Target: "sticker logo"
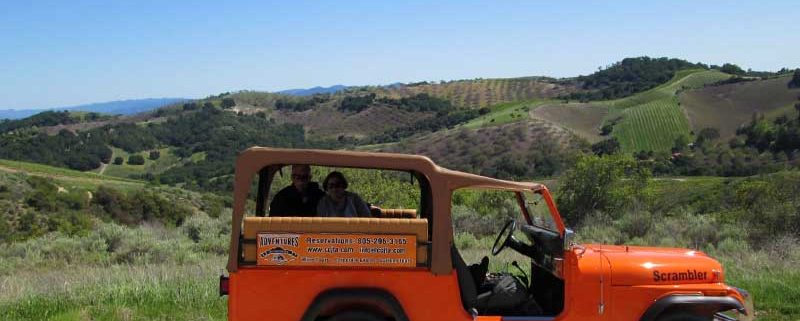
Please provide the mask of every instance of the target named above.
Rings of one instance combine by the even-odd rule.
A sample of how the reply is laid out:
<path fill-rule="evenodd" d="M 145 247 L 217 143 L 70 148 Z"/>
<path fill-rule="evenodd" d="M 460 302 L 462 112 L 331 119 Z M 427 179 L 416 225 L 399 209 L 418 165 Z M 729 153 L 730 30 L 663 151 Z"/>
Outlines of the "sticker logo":
<path fill-rule="evenodd" d="M 283 265 L 294 260 L 298 257 L 298 254 L 292 250 L 284 249 L 280 247 L 275 247 L 261 253 L 259 257 L 267 260 L 272 263 L 279 265 Z"/>

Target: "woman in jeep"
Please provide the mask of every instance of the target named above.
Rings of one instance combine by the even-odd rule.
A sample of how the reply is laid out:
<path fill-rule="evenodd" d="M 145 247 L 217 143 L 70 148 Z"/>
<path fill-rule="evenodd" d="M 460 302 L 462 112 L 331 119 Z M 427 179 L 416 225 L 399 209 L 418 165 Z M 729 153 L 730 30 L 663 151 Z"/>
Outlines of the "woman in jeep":
<path fill-rule="evenodd" d="M 322 197 L 317 204 L 317 215 L 324 217 L 371 217 L 369 208 L 358 194 L 346 191 L 348 183 L 343 174 L 337 171 L 330 172 L 323 182 L 323 187 L 326 192 L 326 196 Z"/>

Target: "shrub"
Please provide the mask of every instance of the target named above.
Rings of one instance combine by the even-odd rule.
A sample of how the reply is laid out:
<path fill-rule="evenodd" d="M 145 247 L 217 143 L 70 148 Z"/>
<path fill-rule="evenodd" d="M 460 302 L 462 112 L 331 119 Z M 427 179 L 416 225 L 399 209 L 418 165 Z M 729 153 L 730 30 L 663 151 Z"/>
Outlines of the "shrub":
<path fill-rule="evenodd" d="M 456 233 L 454 238 L 455 246 L 460 250 L 464 250 L 469 249 L 474 247 L 478 244 L 478 240 L 474 235 L 468 232 L 459 232 L 461 233 Z"/>
<path fill-rule="evenodd" d="M 128 159 L 128 164 L 131 165 L 143 165 L 145 162 L 144 158 L 142 155 L 136 154 L 132 154 L 134 155 L 130 155 Z"/>
<path fill-rule="evenodd" d="M 796 69 L 793 74 L 793 76 L 791 80 L 788 84 L 789 87 L 791 88 L 795 88 L 800 87 L 800 69 Z"/>
<path fill-rule="evenodd" d="M 560 211 L 567 224 L 578 227 L 586 216 L 596 211 L 618 215 L 636 201 L 643 202 L 646 197 L 645 191 L 650 175 L 649 170 L 628 156 L 580 156 L 574 168 L 568 171 L 562 176 L 561 183 L 557 196 Z"/>
<path fill-rule="evenodd" d="M 124 159 L 121 157 L 115 157 L 114 162 L 115 165 L 122 165 L 124 163 Z"/>
<path fill-rule="evenodd" d="M 233 98 L 223 98 L 221 102 L 221 107 L 224 109 L 226 109 L 234 107 L 236 104 Z"/>
<path fill-rule="evenodd" d="M 156 150 L 154 150 L 149 152 L 149 159 L 152 160 L 156 160 L 160 158 L 160 151 Z"/>

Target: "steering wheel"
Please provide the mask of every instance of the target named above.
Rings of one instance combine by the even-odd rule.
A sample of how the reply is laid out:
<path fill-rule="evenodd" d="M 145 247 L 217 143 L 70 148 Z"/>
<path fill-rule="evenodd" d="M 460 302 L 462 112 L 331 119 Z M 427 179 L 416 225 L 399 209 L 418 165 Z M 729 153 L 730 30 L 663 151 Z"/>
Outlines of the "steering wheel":
<path fill-rule="evenodd" d="M 504 226 L 497 237 L 493 245 L 491 255 L 495 256 L 499 254 L 508 244 L 516 228 L 516 221 L 510 218 Z M 501 244 L 501 240 L 503 240 Z"/>

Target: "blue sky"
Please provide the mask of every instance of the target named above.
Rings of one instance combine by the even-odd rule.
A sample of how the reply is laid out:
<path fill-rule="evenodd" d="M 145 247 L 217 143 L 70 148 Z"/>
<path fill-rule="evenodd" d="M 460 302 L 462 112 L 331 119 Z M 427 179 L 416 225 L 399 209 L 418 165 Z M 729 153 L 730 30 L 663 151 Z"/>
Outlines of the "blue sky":
<path fill-rule="evenodd" d="M 220 92 L 242 90 L 278 90 L 311 86 L 388 84 L 395 82 L 545 75 L 563 77 L 585 74 L 626 57 L 646 55 L 675 57 L 715 64 L 730 62 L 758 70 L 775 70 L 785 67 L 800 67 L 800 25 L 795 18 L 800 5 L 795 1 L 675 1 L 652 3 L 641 1 L 501 1 L 386 2 L 282 1 L 227 2 L 213 1 L 3 1 L 0 5 L 0 108 L 46 108 L 112 100 L 157 97 L 180 97 L 197 98 Z"/>

